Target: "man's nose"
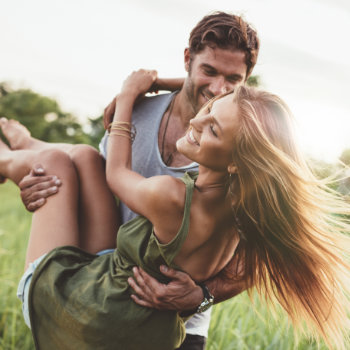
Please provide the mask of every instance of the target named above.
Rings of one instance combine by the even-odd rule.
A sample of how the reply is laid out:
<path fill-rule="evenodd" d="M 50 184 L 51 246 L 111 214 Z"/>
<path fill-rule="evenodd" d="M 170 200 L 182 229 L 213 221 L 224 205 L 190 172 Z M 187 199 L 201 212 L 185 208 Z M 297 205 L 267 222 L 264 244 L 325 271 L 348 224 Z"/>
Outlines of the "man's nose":
<path fill-rule="evenodd" d="M 216 96 L 225 93 L 229 90 L 227 82 L 226 82 L 224 77 L 220 76 L 214 78 L 209 87 L 209 89 L 214 96 Z"/>

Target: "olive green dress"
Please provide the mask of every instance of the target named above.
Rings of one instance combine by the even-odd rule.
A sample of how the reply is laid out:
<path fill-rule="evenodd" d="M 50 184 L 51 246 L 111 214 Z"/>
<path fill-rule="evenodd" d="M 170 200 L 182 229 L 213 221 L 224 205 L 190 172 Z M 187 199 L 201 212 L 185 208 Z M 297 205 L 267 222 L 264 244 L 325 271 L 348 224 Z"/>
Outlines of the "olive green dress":
<path fill-rule="evenodd" d="M 135 350 L 173 350 L 181 344 L 185 336 L 184 320 L 174 311 L 161 311 L 139 306 L 130 297 L 132 291 L 127 282 L 128 277 L 132 276 L 132 266 L 139 266 L 161 282 L 168 282 L 158 269 L 162 263 L 174 268 L 178 268 L 173 262 L 187 236 L 189 226 L 190 208 L 196 174 L 190 173 L 181 178 L 186 186 L 186 195 L 184 213 L 182 224 L 175 238 L 168 244 L 159 243 L 153 232 L 152 222 L 143 217 L 137 217 L 120 227 L 117 238 L 117 249 L 113 253 L 100 256 L 93 255 L 74 247 L 59 247 L 50 252 L 39 265 L 34 273 L 29 292 L 29 308 L 33 337 L 37 349 L 44 350 L 74 350 L 100 350 L 104 349 Z"/>

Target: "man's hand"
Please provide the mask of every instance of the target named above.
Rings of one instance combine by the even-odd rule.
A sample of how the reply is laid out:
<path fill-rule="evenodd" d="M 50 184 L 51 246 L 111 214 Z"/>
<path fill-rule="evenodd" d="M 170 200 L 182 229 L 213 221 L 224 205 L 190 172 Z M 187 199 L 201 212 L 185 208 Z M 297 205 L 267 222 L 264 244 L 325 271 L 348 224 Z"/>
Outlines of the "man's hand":
<path fill-rule="evenodd" d="M 45 171 L 41 165 L 35 165 L 28 175 L 23 178 L 18 185 L 21 191 L 20 194 L 23 202 L 25 206 L 28 211 L 33 212 L 38 209 L 45 204 L 46 198 L 58 192 L 58 188 L 61 184 L 61 181 L 55 176 L 51 176 L 45 175 Z"/>
<path fill-rule="evenodd" d="M 135 279 L 129 277 L 128 282 L 135 292 L 131 297 L 137 304 L 147 307 L 164 310 L 170 310 L 183 311 L 196 309 L 203 300 L 203 293 L 201 288 L 193 281 L 189 275 L 183 272 L 177 271 L 162 265 L 160 271 L 172 280 L 167 284 L 160 283 L 140 268 L 136 267 L 133 268 L 134 276 Z"/>
<path fill-rule="evenodd" d="M 113 120 L 116 105 L 117 97 L 115 97 L 111 102 L 104 110 L 103 122 L 105 130 L 109 129 L 108 128 L 108 127 Z"/>

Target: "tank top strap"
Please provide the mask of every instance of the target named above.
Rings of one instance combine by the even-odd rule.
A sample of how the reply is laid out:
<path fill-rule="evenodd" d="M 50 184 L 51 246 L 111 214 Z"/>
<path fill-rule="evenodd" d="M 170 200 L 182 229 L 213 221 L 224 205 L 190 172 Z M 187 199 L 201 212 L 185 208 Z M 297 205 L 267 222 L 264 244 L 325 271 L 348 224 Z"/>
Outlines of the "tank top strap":
<path fill-rule="evenodd" d="M 180 178 L 184 183 L 186 187 L 185 201 L 184 210 L 184 214 L 181 226 L 178 232 L 174 238 L 169 243 L 165 244 L 158 243 L 161 253 L 168 265 L 172 265 L 173 260 L 181 248 L 187 236 L 189 228 L 190 222 L 190 211 L 195 180 L 196 180 L 197 176 L 197 172 L 186 172 L 184 176 Z"/>

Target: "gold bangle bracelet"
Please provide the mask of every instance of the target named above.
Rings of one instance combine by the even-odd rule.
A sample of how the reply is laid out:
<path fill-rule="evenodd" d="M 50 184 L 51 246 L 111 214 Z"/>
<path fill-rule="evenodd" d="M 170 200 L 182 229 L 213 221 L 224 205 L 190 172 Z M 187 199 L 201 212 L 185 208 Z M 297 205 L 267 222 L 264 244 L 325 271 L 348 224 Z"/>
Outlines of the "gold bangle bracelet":
<path fill-rule="evenodd" d="M 118 127 L 122 125 L 127 125 L 131 130 L 132 124 L 130 122 L 120 121 L 114 121 L 112 122 L 108 125 L 108 126 L 107 130 L 109 131 L 113 128 L 117 127 L 118 125 Z"/>
<path fill-rule="evenodd" d="M 136 136 L 136 130 L 134 126 L 129 122 L 119 121 L 115 121 L 111 123 L 110 123 L 107 130 L 108 130 L 109 135 L 114 135 L 127 137 L 133 142 Z M 127 133 L 127 136 L 126 134 L 122 133 Z"/>
<path fill-rule="evenodd" d="M 132 140 L 131 135 L 119 133 L 117 132 L 112 132 L 108 135 L 113 136 L 119 136 L 126 137 L 131 140 Z"/>

